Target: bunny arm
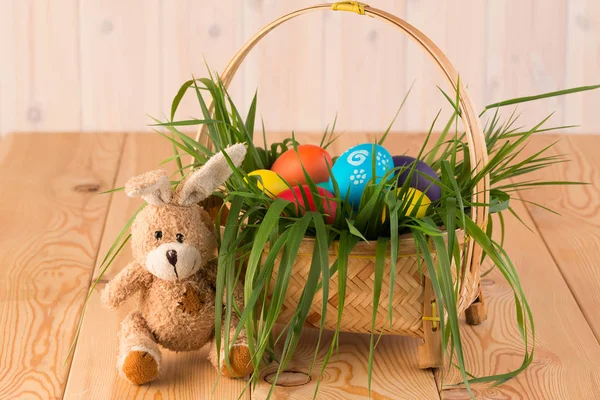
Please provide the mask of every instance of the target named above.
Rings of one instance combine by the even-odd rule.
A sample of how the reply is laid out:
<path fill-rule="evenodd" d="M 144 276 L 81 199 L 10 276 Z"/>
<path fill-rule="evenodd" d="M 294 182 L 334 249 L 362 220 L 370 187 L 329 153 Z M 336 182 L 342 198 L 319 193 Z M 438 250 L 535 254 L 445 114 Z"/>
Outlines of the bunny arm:
<path fill-rule="evenodd" d="M 142 288 L 148 286 L 152 279 L 152 274 L 137 262 L 131 262 L 108 283 L 102 293 L 101 298 L 102 305 L 108 308 L 114 308 L 119 306 L 128 298 Z"/>

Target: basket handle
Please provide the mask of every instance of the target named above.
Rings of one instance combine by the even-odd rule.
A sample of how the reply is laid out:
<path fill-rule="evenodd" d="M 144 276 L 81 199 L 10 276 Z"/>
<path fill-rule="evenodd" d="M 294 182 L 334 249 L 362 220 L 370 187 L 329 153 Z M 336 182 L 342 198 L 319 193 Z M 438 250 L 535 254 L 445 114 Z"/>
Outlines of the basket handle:
<path fill-rule="evenodd" d="M 479 173 L 487 163 L 488 159 L 485 136 L 482 130 L 470 96 L 465 86 L 459 81 L 457 72 L 444 53 L 423 33 L 405 21 L 393 15 L 386 12 L 355 1 L 347 1 L 338 3 L 317 5 L 294 11 L 275 20 L 264 27 L 245 43 L 233 57 L 221 75 L 222 84 L 227 88 L 236 72 L 247 55 L 262 38 L 281 24 L 296 17 L 310 12 L 323 10 L 348 11 L 378 19 L 391 24 L 405 33 L 425 50 L 433 59 L 450 85 L 455 91 L 460 85 L 460 95 L 458 107 L 461 111 L 461 116 L 470 152 L 470 161 L 475 173 Z M 484 229 L 487 222 L 488 208 L 481 204 L 489 204 L 489 176 L 486 175 L 478 184 L 473 193 L 475 205 L 473 211 L 474 222 Z M 473 255 L 474 241 L 470 240 L 467 253 L 466 266 L 470 265 L 470 272 L 478 276 L 477 272 L 479 267 L 479 254 Z M 197 140 L 203 141 L 205 145 L 212 146 L 206 130 L 206 126 L 202 126 L 198 131 Z"/>

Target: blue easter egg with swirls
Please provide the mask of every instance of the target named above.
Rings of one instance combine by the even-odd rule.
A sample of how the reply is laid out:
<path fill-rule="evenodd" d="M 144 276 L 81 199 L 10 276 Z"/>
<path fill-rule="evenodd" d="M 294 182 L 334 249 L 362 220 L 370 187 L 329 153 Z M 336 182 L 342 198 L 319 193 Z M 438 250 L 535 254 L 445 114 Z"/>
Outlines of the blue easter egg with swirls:
<path fill-rule="evenodd" d="M 381 145 L 370 143 L 365 143 L 353 147 L 345 151 L 336 161 L 332 168 L 332 174 L 338 185 L 342 199 L 346 198 L 355 208 L 359 205 L 361 197 L 367 184 L 373 181 L 378 184 L 388 171 L 394 168 L 394 164 L 391 154 Z M 332 177 L 329 181 L 329 186 L 333 188 Z"/>

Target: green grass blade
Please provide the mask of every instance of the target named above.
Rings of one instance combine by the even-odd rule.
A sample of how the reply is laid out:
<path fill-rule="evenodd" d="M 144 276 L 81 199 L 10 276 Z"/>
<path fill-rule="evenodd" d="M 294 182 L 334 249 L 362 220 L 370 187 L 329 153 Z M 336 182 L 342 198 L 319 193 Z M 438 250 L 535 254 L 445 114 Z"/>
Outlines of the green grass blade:
<path fill-rule="evenodd" d="M 371 393 L 371 387 L 373 364 L 373 360 L 375 348 L 375 341 L 376 319 L 379 306 L 379 302 L 383 280 L 384 267 L 385 267 L 386 254 L 389 238 L 381 237 L 377 240 L 376 249 L 376 254 L 374 275 L 373 288 L 373 303 L 371 327 L 368 366 L 368 392 Z M 385 329 L 382 325 L 379 329 Z"/>
<path fill-rule="evenodd" d="M 600 88 L 600 85 L 594 85 L 590 86 L 584 86 L 567 89 L 535 95 L 511 99 L 490 104 L 485 107 L 486 110 L 493 108 L 533 101 L 546 98 L 561 96 L 574 93 L 593 90 Z"/>

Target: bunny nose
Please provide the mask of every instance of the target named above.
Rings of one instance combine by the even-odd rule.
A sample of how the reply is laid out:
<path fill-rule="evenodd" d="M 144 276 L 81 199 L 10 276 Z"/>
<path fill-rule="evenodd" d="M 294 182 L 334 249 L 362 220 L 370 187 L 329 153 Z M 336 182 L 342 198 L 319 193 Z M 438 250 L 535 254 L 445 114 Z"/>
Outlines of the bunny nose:
<path fill-rule="evenodd" d="M 166 252 L 166 256 L 169 262 L 172 266 L 175 266 L 177 262 L 177 252 L 174 250 L 169 250 Z"/>

